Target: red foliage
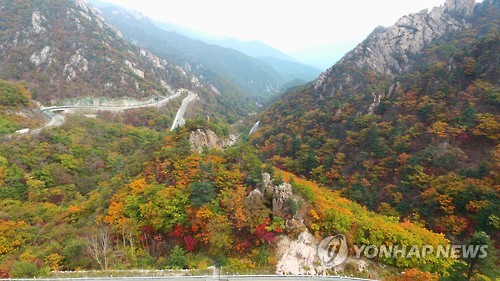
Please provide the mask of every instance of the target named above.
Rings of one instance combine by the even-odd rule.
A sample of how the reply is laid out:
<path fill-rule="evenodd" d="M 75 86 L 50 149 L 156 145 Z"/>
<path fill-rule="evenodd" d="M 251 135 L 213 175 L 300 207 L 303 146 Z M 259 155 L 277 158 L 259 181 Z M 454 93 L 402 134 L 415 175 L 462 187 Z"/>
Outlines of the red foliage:
<path fill-rule="evenodd" d="M 3 270 L 0 270 L 0 279 L 6 279 L 10 277 L 8 272 Z"/>
<path fill-rule="evenodd" d="M 252 244 L 248 241 L 243 241 L 245 242 L 240 243 L 236 246 L 236 250 L 240 252 L 245 252 L 251 245 Z"/>
<path fill-rule="evenodd" d="M 197 242 L 196 241 L 192 236 L 189 235 L 184 237 L 184 241 L 185 247 L 188 252 L 191 252 L 195 251 Z"/>
<path fill-rule="evenodd" d="M 185 231 L 184 232 L 184 227 L 181 225 L 177 225 L 171 230 L 168 235 L 171 237 L 177 238 L 181 238 L 183 235 Z"/>
<path fill-rule="evenodd" d="M 266 220 L 266 221 L 257 226 L 254 233 L 257 237 L 260 240 L 265 243 L 265 242 L 269 243 L 269 244 L 274 242 L 275 241 L 275 237 L 274 233 L 267 230 L 266 227 L 269 223 L 269 219 Z"/>
<path fill-rule="evenodd" d="M 472 139 L 472 137 L 468 132 L 464 131 L 462 131 L 457 137 L 457 139 L 461 144 L 466 145 L 470 143 Z"/>

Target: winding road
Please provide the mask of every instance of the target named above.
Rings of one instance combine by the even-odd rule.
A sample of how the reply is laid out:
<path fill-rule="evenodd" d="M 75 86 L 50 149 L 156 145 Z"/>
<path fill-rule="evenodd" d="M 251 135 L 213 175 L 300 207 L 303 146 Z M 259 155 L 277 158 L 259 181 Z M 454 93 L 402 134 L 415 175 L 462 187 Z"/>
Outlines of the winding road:
<path fill-rule="evenodd" d="M 183 99 L 182 103 L 175 117 L 170 130 L 171 131 L 180 126 L 184 125 L 185 122 L 184 115 L 188 104 L 193 101 L 197 98 L 196 94 L 190 91 L 184 90 L 184 91 L 188 93 L 187 97 Z"/>
<path fill-rule="evenodd" d="M 15 133 L 21 134 L 30 133 L 39 133 L 43 128 L 60 126 L 64 124 L 65 120 L 64 116 L 56 113 L 59 112 L 69 112 L 77 110 L 106 111 L 121 111 L 136 108 L 155 107 L 159 107 L 163 106 L 172 100 L 178 98 L 187 91 L 188 95 L 183 101 L 176 115 L 173 125 L 181 126 L 185 123 L 183 117 L 188 103 L 195 99 L 197 95 L 185 89 L 180 89 L 174 94 L 154 102 L 138 104 L 118 106 L 108 105 L 69 105 L 59 106 L 41 107 L 40 110 L 48 120 L 48 121 L 43 127 L 35 129 L 25 129 L 19 130 Z"/>

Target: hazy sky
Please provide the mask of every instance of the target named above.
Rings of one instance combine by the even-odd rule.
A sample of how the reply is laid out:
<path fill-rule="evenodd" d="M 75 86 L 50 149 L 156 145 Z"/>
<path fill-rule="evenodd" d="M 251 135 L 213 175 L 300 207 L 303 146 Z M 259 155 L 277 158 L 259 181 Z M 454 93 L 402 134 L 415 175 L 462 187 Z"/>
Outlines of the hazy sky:
<path fill-rule="evenodd" d="M 243 40 L 250 40 L 257 39 L 283 51 L 291 51 L 313 46 L 344 42 L 361 41 L 378 25 L 389 26 L 395 23 L 401 16 L 444 4 L 445 0 L 101 0 L 105 2 L 114 3 L 123 7 L 141 12 L 149 17 L 162 21 L 172 23 L 207 33 L 211 35 L 232 37 Z"/>

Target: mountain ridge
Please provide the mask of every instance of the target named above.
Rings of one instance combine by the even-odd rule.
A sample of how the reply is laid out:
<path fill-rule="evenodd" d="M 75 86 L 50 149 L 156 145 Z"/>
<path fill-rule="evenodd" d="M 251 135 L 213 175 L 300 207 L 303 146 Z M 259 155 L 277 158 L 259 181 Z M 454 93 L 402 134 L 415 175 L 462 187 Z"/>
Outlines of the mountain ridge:
<path fill-rule="evenodd" d="M 27 82 L 34 99 L 44 102 L 54 103 L 63 99 L 85 96 L 116 98 L 121 97 L 143 98 L 154 96 L 163 96 L 174 91 L 173 88 L 185 88 L 215 96 L 214 88 L 179 66 L 161 59 L 144 49 L 133 45 L 127 41 L 119 31 L 107 24 L 98 11 L 84 1 L 75 0 L 73 1 L 54 1 L 49 3 L 44 1 L 34 1 L 27 3 L 12 2 L 7 5 L 3 4 L 0 12 L 2 20 L 0 24 L 2 35 L 0 43 L 0 76 L 5 79 Z"/>
<path fill-rule="evenodd" d="M 343 195 L 381 213 L 417 219 L 429 228 L 459 241 L 470 236 L 475 231 L 484 231 L 498 241 L 498 233 L 494 223 L 493 210 L 498 207 L 498 193 L 494 192 L 493 179 L 498 179 L 498 159 L 500 120 L 498 100 L 499 84 L 498 58 L 499 46 L 498 20 L 499 1 L 487 1 L 471 6 L 472 0 L 450 1 L 443 7 L 435 9 L 430 13 L 422 12 L 399 19 L 399 24 L 418 18 L 418 27 L 439 13 L 450 25 L 432 34 L 441 36 L 426 39 L 416 36 L 417 40 L 412 42 L 399 41 L 408 60 L 396 61 L 390 52 L 373 54 L 367 48 L 398 29 L 398 25 L 387 28 L 377 28 L 367 39 L 321 76 L 317 81 L 292 90 L 258 117 L 261 128 L 249 138 L 274 165 L 296 174 L 303 175 L 333 189 L 341 190 Z M 377 60 L 382 54 L 389 55 L 395 64 L 385 63 L 377 64 Z M 473 205 L 478 200 L 484 200 L 483 207 L 470 211 Z M 451 209 L 444 213 L 439 212 L 445 205 Z M 445 198 L 449 198 L 448 203 L 433 201 Z"/>
<path fill-rule="evenodd" d="M 382 77 L 390 78 L 407 70 L 412 64 L 412 57 L 418 54 L 423 48 L 449 31 L 466 28 L 470 24 L 465 20 L 473 13 L 475 0 L 447 0 L 443 6 L 434 8 L 429 12 L 425 9 L 417 13 L 410 14 L 402 17 L 392 26 L 386 28 L 379 26 L 363 41 L 343 57 L 334 65 L 321 74 L 315 82 L 314 89 L 324 94 L 335 95 L 335 91 L 351 83 L 349 75 L 345 68 L 350 67 L 372 71 Z M 341 81 L 350 81 L 345 84 Z"/>

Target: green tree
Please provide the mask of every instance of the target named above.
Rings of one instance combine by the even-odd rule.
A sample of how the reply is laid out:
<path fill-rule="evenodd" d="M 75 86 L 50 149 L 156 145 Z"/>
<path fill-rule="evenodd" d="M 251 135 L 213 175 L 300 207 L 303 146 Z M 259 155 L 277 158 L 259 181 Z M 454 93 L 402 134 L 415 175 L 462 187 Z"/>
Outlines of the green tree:
<path fill-rule="evenodd" d="M 39 274 L 39 270 L 36 264 L 37 263 L 25 261 L 16 261 L 12 266 L 11 273 L 11 277 L 18 278 L 31 278 L 35 277 Z"/>
<path fill-rule="evenodd" d="M 214 184 L 209 182 L 193 182 L 188 185 L 189 190 L 190 194 L 190 200 L 191 204 L 197 207 L 199 207 L 209 202 L 217 196 Z"/>
<path fill-rule="evenodd" d="M 181 247 L 177 245 L 172 248 L 171 253 L 167 261 L 167 263 L 170 268 L 177 269 L 183 269 L 187 267 L 187 262 L 186 251 L 181 248 Z"/>
<path fill-rule="evenodd" d="M 491 277 L 498 277 L 500 272 L 496 266 L 495 267 L 496 257 L 495 248 L 489 236 L 485 232 L 481 231 L 479 232 L 475 232 L 472 236 L 467 242 L 467 246 L 478 247 L 482 247 L 486 246 L 486 253 L 480 253 L 477 255 L 465 258 L 465 262 L 467 263 L 467 267 L 466 280 L 470 280 L 474 275 L 481 274 Z"/>

